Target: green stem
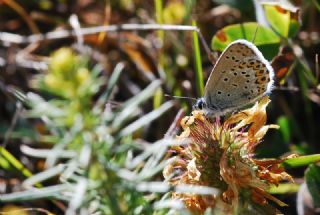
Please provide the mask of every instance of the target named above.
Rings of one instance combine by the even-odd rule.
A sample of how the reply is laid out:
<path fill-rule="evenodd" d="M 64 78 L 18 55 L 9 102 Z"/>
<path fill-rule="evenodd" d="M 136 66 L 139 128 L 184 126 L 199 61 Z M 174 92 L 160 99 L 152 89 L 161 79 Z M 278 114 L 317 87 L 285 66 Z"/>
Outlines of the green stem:
<path fill-rule="evenodd" d="M 197 92 L 199 96 L 203 96 L 204 92 L 204 85 L 203 76 L 202 63 L 200 50 L 199 41 L 198 35 L 196 31 L 193 31 L 193 44 L 195 60 L 196 79 L 196 82 Z M 193 20 L 192 23 L 193 26 L 196 26 L 196 21 Z"/>

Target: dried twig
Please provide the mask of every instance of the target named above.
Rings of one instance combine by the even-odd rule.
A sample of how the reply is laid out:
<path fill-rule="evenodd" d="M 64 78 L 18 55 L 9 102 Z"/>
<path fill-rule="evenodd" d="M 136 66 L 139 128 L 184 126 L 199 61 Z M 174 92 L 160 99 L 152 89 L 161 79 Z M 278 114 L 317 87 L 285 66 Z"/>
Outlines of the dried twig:
<path fill-rule="evenodd" d="M 82 35 L 89 35 L 104 32 L 132 31 L 137 30 L 143 31 L 148 30 L 168 30 L 191 31 L 199 31 L 198 27 L 193 26 L 177 25 L 170 25 L 148 24 L 123 24 L 121 25 L 98 26 L 92 27 L 77 29 L 77 33 L 75 30 L 59 30 L 50 32 L 43 34 L 35 34 L 28 36 L 23 36 L 6 32 L 0 32 L 0 40 L 6 42 L 19 44 L 32 43 L 48 40 L 60 39 L 77 36 L 78 33 Z"/>
<path fill-rule="evenodd" d="M 212 59 L 212 54 L 209 47 L 203 37 L 200 31 L 196 26 L 180 25 L 171 25 L 149 24 L 123 24 L 119 25 L 98 26 L 85 28 L 79 28 L 72 30 L 59 30 L 50 32 L 43 34 L 35 34 L 27 36 L 17 35 L 19 34 L 14 34 L 6 32 L 0 32 L 0 41 L 3 41 L 5 43 L 24 44 L 40 42 L 45 40 L 49 40 L 60 39 L 71 37 L 77 37 L 87 35 L 95 34 L 103 32 L 110 32 L 129 31 L 133 31 L 140 30 L 138 31 L 159 30 L 163 30 L 192 31 L 196 31 L 198 34 L 201 42 L 210 59 Z"/>
<path fill-rule="evenodd" d="M 33 33 L 40 33 L 40 32 L 37 26 L 33 20 L 32 20 L 30 16 L 22 6 L 15 1 L 11 0 L 2 0 L 3 3 L 6 4 L 18 13 L 25 21 Z"/>

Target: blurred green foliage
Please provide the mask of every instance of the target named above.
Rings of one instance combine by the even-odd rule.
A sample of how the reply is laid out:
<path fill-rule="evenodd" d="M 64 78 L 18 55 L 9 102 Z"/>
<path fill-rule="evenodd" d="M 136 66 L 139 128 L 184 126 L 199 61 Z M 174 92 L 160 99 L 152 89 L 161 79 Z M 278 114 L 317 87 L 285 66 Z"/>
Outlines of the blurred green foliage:
<path fill-rule="evenodd" d="M 25 102 L 25 110 L 10 137 L 9 146 L 0 148 L 1 177 L 25 179 L 31 187 L 39 183 L 46 185 L 36 193 L 29 189 L 6 197 L 7 202 L 24 201 L 48 197 L 60 200 L 72 212 L 94 208 L 91 212 L 100 212 L 106 214 L 135 214 L 168 213 L 167 209 L 154 212 L 153 203 L 169 199 L 155 192 L 140 193 L 136 188 L 140 182 L 158 181 L 166 148 L 152 148 L 153 142 L 161 138 L 174 119 L 174 115 L 182 107 L 190 111 L 191 104 L 187 101 L 176 102 L 174 109 L 163 116 L 174 105 L 165 99 L 164 94 L 194 97 L 202 95 L 205 81 L 212 69 L 211 62 L 201 48 L 196 33 L 158 30 L 147 32 L 102 32 L 98 37 L 84 36 L 84 47 L 90 46 L 93 50 L 90 54 L 74 46 L 74 38 L 42 42 L 33 49 L 24 45 L 11 44 L 1 39 L 0 48 L 0 60 L 4 59 L 0 78 L 6 85 L 22 88 L 13 94 Z M 273 101 L 268 116 L 270 122 L 280 125 L 280 130 L 271 132 L 266 138 L 267 144 L 259 150 L 258 156 L 273 157 L 288 153 L 298 153 L 303 156 L 285 161 L 283 165 L 288 168 L 297 168 L 319 161 L 319 105 L 319 76 L 314 58 L 319 46 L 319 0 L 296 2 L 300 6 L 288 8 L 280 3 L 260 5 L 264 14 L 259 12 L 253 1 L 237 0 L 196 1 L 192 0 L 170 1 L 155 0 L 153 3 L 135 0 L 109 1 L 14 1 L 7 1 L 19 4 L 28 16 L 22 18 L 18 9 L 3 2 L 0 6 L 0 32 L 9 32 L 28 36 L 32 31 L 25 22 L 33 22 L 43 33 L 57 29 L 70 29 L 69 14 L 77 14 L 82 27 L 132 23 L 184 24 L 191 25 L 194 19 L 214 51 L 222 51 L 231 42 L 238 39 L 245 39 L 254 43 L 269 61 L 279 56 L 279 47 L 287 45 L 293 49 L 294 62 L 288 74 L 281 83 L 277 82 L 271 97 Z M 16 101 L 12 96 L 12 90 L 1 85 L 1 125 L 2 140 L 8 132 Z M 319 207 L 319 169 L 317 165 L 311 164 L 304 175 L 315 204 Z M 38 168 L 37 163 L 19 150 L 20 145 L 27 145 L 40 150 L 44 148 L 51 152 L 41 159 L 45 162 L 45 168 Z M 289 186 L 280 186 L 270 192 L 283 194 L 297 191 L 297 185 Z M 136 48 L 135 56 L 142 56 L 140 62 L 126 53 L 124 41 Z M 31 66 L 48 57 L 50 61 L 47 72 Z M 139 64 L 150 64 L 156 69 L 148 74 L 140 69 Z M 301 169 L 292 169 L 294 177 L 302 177 Z M 18 62 L 21 56 L 25 57 L 31 64 Z M 294 213 L 294 203 L 288 207 L 288 214 Z M 262 24 L 257 18 L 261 14 L 267 22 Z M 73 157 L 64 158 L 72 151 Z M 128 163 L 136 164 L 128 169 Z M 35 206 L 31 203 L 25 203 L 29 207 Z M 56 47 L 65 47 L 55 51 Z M 35 93 L 22 93 L 30 91 Z"/>
<path fill-rule="evenodd" d="M 298 12 L 294 13 L 288 10 L 283 9 L 279 7 L 272 5 L 264 5 L 265 13 L 266 13 L 266 17 L 272 28 L 279 34 L 283 37 L 288 38 L 295 36 L 298 31 L 300 27 L 298 15 Z"/>
<path fill-rule="evenodd" d="M 305 175 L 306 179 L 306 183 L 308 187 L 308 189 L 312 197 L 314 206 L 318 208 L 319 206 L 320 208 L 320 167 L 314 164 L 311 164 L 306 171 Z"/>
<path fill-rule="evenodd" d="M 280 38 L 270 29 L 266 27 L 262 26 L 257 23 L 251 22 L 253 23 L 247 23 L 231 25 L 227 26 L 216 33 L 212 40 L 211 45 L 212 49 L 216 50 L 223 51 L 228 44 L 238 39 L 245 39 L 254 43 L 261 51 L 266 58 L 270 60 L 277 54 L 280 44 Z"/>

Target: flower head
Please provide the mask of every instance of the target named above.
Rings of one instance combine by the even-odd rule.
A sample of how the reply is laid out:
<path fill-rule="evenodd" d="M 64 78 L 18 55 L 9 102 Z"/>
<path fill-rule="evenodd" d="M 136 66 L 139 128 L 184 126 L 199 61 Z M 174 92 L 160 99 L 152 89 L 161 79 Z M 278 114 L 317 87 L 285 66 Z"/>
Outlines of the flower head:
<path fill-rule="evenodd" d="M 185 184 L 215 187 L 221 190 L 221 194 L 217 196 L 206 196 L 195 194 L 173 193 L 173 198 L 182 200 L 190 210 L 196 213 L 202 213 L 209 208 L 228 214 L 241 211 L 245 212 L 254 208 L 263 208 L 264 212 L 268 211 L 272 214 L 277 210 L 268 204 L 268 200 L 274 201 L 281 206 L 285 206 L 285 204 L 268 193 L 267 191 L 270 185 L 278 185 L 280 181 L 287 180 L 292 181 L 291 176 L 284 171 L 280 164 L 283 160 L 269 159 L 258 160 L 254 158 L 255 147 L 259 144 L 269 128 L 279 128 L 275 125 L 265 125 L 267 117 L 266 112 L 266 107 L 270 101 L 268 97 L 264 97 L 251 108 L 232 115 L 222 123 L 218 117 L 214 123 L 206 118 L 203 112 L 199 111 L 193 111 L 191 116 L 185 117 L 181 122 L 183 132 L 176 138 L 183 139 L 187 138 L 191 141 L 186 145 L 174 146 L 172 149 L 177 156 L 176 160 L 165 168 L 164 175 L 167 181 L 173 185 Z"/>

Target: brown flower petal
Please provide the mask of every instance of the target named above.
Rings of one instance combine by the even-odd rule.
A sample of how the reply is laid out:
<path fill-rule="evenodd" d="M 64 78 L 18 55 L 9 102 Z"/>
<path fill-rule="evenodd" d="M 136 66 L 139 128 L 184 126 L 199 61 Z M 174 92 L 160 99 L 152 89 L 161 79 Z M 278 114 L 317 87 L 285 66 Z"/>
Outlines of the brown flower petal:
<path fill-rule="evenodd" d="M 266 107 L 270 101 L 268 97 L 264 97 L 252 107 L 232 115 L 223 122 L 211 122 L 202 111 L 193 111 L 191 116 L 184 117 L 181 121 L 181 125 L 183 132 L 176 138 L 189 140 L 188 144 L 176 146 L 171 148 L 179 159 L 167 166 L 163 172 L 164 177 L 173 185 L 186 184 L 211 186 L 223 191 L 219 195 L 215 196 L 184 193 L 172 193 L 172 198 L 178 199 L 182 200 L 191 211 L 197 214 L 202 214 L 207 208 L 211 208 L 225 214 L 233 214 L 235 209 L 241 209 L 241 207 L 250 207 L 249 204 L 258 204 L 272 211 L 277 211 L 273 206 L 268 204 L 268 200 L 274 201 L 281 206 L 287 205 L 266 192 L 271 185 L 277 185 L 282 181 L 292 181 L 292 177 L 286 172 L 280 164 L 284 159 L 268 159 L 260 160 L 254 159 L 255 146 L 260 143 L 269 128 L 277 128 L 280 126 L 274 125 L 265 125 L 267 120 Z M 247 203 L 242 194 L 244 192 L 251 194 L 247 201 Z"/>

